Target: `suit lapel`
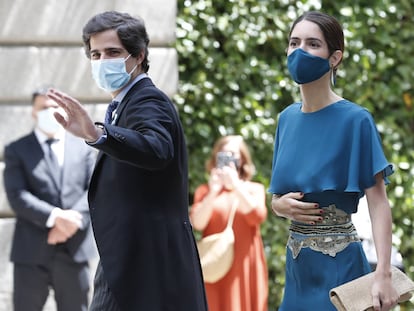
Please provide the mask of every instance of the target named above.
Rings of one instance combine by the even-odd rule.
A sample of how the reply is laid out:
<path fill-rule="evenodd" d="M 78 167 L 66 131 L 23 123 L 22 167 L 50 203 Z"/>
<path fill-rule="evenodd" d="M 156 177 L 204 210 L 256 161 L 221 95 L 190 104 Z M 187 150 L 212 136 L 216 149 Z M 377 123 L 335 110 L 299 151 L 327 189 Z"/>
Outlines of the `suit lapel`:
<path fill-rule="evenodd" d="M 115 116 L 113 124 L 116 125 L 118 124 L 120 117 L 123 111 L 127 105 L 131 96 L 136 92 L 149 85 L 152 85 L 152 80 L 148 77 L 144 77 L 133 85 L 132 87 L 127 93 L 119 105 L 116 111 L 116 116 Z"/>
<path fill-rule="evenodd" d="M 112 125 L 116 125 L 118 124 L 123 111 L 127 105 L 130 98 L 135 92 L 140 90 L 147 86 L 153 86 L 152 80 L 148 77 L 145 77 L 140 80 L 136 83 L 132 87 L 127 93 L 120 103 L 116 110 L 116 114 L 112 123 Z M 99 165 L 98 164 L 101 160 L 104 154 L 102 151 L 99 151 L 96 161 L 95 168 Z"/>
<path fill-rule="evenodd" d="M 34 161 L 32 166 L 37 166 L 37 163 L 41 164 L 42 168 L 42 171 L 46 174 L 50 176 L 56 189 L 60 189 L 59 182 L 57 179 L 56 175 L 52 170 L 46 158 L 47 156 L 44 152 L 43 148 L 37 138 L 34 132 L 31 133 L 29 145 L 28 143 L 27 148 L 26 152 L 29 156 L 30 153 L 30 157 L 27 158 L 31 160 L 29 161 Z"/>

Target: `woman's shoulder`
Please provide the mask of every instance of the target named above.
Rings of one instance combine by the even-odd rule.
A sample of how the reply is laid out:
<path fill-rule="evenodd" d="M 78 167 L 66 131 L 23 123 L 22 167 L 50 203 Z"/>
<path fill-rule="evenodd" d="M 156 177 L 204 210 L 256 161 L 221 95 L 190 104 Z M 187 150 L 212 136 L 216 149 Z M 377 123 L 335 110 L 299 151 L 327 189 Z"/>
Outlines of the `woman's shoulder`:
<path fill-rule="evenodd" d="M 195 192 L 199 193 L 200 192 L 204 193 L 209 191 L 209 187 L 207 183 L 203 183 L 205 184 L 200 184 L 200 185 L 196 187 Z"/>
<path fill-rule="evenodd" d="M 301 103 L 299 102 L 295 102 L 285 107 L 281 112 L 281 114 L 286 114 L 291 113 L 300 112 L 301 108 Z"/>
<path fill-rule="evenodd" d="M 364 116 L 371 115 L 367 108 L 364 107 L 351 101 L 346 99 L 342 99 L 335 102 L 316 112 L 316 113 L 329 113 L 327 114 L 336 113 L 358 115 Z M 303 115 L 301 108 L 302 104 L 300 102 L 296 102 L 291 104 L 281 111 L 280 116 L 286 116 Z M 306 115 L 311 115 L 310 113 Z"/>
<path fill-rule="evenodd" d="M 345 110 L 350 114 L 365 116 L 371 115 L 371 114 L 368 109 L 356 103 L 346 99 L 343 99 L 333 104 L 332 107 L 333 107 L 338 110 Z"/>
<path fill-rule="evenodd" d="M 297 102 L 295 102 L 284 108 L 280 113 L 278 119 L 279 117 L 279 121 L 288 118 L 288 119 L 295 118 L 295 115 L 300 115 L 301 111 L 301 103 Z"/>

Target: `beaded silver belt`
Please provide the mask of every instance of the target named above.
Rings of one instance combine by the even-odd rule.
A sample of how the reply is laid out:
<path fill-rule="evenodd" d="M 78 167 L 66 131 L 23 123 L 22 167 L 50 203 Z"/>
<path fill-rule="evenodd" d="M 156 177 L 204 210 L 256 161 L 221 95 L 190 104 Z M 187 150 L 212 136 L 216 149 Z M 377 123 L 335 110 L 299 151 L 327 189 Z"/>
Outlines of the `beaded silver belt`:
<path fill-rule="evenodd" d="M 335 257 L 337 253 L 345 249 L 350 243 L 360 241 L 355 228 L 351 220 L 351 215 L 347 214 L 333 204 L 325 208 L 324 208 L 323 220 L 316 225 L 309 225 L 297 222 L 292 222 L 290 226 L 290 234 L 287 244 L 292 252 L 293 258 L 296 258 L 299 254 L 302 248 L 308 247 L 313 250 Z"/>

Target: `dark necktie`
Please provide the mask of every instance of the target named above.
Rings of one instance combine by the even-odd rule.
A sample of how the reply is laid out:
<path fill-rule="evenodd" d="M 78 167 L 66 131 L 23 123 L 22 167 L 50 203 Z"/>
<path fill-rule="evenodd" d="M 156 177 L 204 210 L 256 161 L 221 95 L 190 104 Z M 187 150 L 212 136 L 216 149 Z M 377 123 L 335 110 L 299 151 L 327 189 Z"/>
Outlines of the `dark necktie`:
<path fill-rule="evenodd" d="M 48 147 L 48 152 L 46 156 L 47 157 L 47 161 L 53 176 L 58 186 L 60 187 L 61 181 L 61 169 L 54 151 L 52 149 L 52 144 L 58 142 L 58 139 L 52 138 L 46 140 L 46 143 Z"/>
<path fill-rule="evenodd" d="M 119 102 L 117 101 L 112 101 L 108 106 L 105 116 L 105 119 L 104 123 L 107 124 L 111 124 L 113 118 L 112 117 L 113 112 L 117 109 Z"/>

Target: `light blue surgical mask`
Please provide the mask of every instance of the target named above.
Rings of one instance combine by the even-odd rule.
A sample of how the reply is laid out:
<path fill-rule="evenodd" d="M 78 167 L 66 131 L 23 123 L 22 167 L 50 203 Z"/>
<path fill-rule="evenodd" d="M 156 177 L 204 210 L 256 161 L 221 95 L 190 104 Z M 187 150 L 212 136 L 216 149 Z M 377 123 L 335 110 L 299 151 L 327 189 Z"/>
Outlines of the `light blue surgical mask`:
<path fill-rule="evenodd" d="M 116 91 L 120 89 L 124 86 L 130 81 L 132 72 L 137 68 L 137 65 L 132 69 L 130 73 L 127 72 L 125 62 L 132 55 L 130 55 L 124 59 L 124 58 L 103 59 L 95 60 L 91 60 L 91 65 L 92 75 L 98 87 L 110 93 Z"/>
<path fill-rule="evenodd" d="M 312 82 L 319 79 L 330 70 L 330 65 L 328 59 L 322 58 L 311 54 L 307 52 L 300 48 L 293 51 L 288 57 L 287 61 L 288 69 L 294 81 L 299 84 L 304 84 Z"/>

